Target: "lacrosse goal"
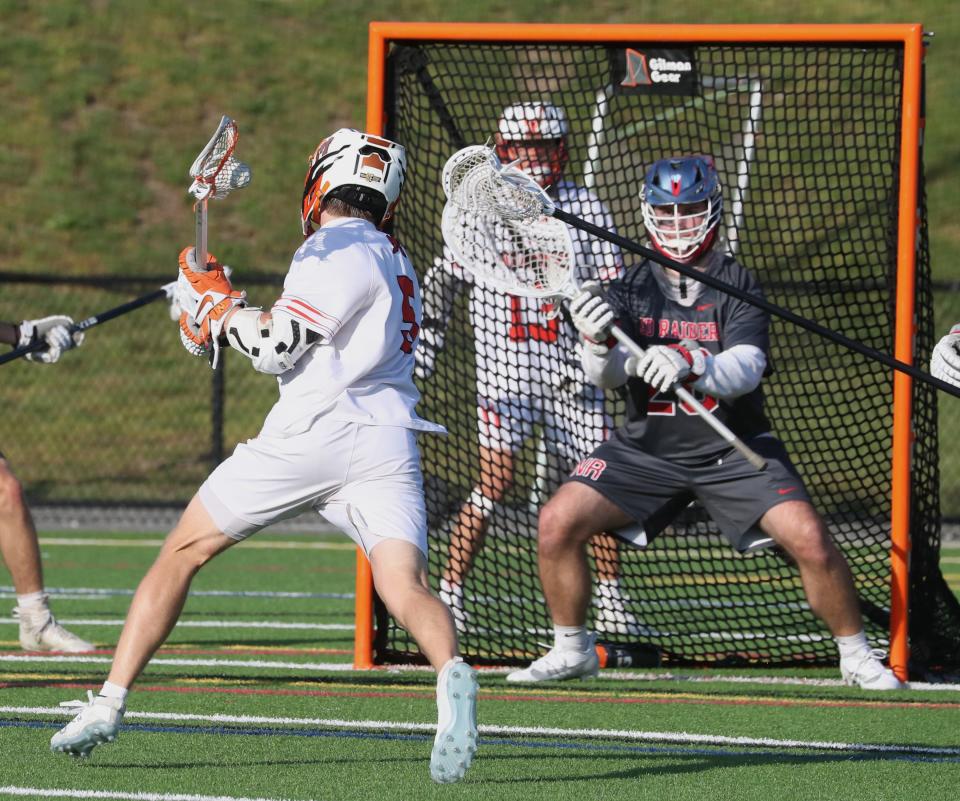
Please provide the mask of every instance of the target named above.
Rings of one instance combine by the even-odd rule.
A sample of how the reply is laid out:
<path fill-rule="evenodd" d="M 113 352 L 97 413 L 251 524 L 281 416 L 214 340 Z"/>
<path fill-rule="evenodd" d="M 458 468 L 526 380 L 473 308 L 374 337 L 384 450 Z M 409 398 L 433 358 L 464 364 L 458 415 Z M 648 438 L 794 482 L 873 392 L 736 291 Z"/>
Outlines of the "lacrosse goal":
<path fill-rule="evenodd" d="M 367 128 L 402 142 L 409 152 L 409 174 L 393 228 L 423 276 L 441 252 L 442 166 L 455 149 L 489 140 L 506 105 L 544 99 L 564 108 L 569 121 L 567 178 L 594 191 L 610 210 L 618 233 L 639 242 L 644 235 L 636 197 L 644 167 L 666 154 L 712 154 L 724 184 L 728 247 L 759 277 L 769 300 L 908 363 L 926 364 L 933 339 L 929 258 L 921 154 L 923 33 L 920 25 L 838 26 L 603 26 L 371 23 Z M 905 677 L 910 653 L 917 669 L 960 665 L 960 609 L 940 574 L 936 398 L 928 387 L 778 319 L 772 320 L 772 361 L 777 371 L 765 381 L 767 410 L 854 572 L 871 641 L 890 644 L 893 668 Z M 692 505 L 651 547 L 618 547 L 619 585 L 643 631 L 602 636 L 624 646 L 638 639 L 658 646 L 668 664 L 826 664 L 836 660 L 835 647 L 806 604 L 796 570 L 773 550 L 739 556 L 731 552 L 703 511 Z M 461 640 L 466 657 L 479 664 L 517 664 L 539 654 L 551 628 L 536 569 L 536 514 L 570 467 L 547 454 L 535 433 L 518 453 L 512 489 L 491 508 L 487 537 L 463 586 L 468 624 Z M 421 439 L 430 529 L 431 579 L 437 588 L 454 520 L 479 480 L 474 333 L 462 295 L 448 322 L 434 371 L 422 384 L 421 413 L 448 426 L 450 436 Z M 358 556 L 356 665 L 417 660 L 416 648 L 373 596 L 366 562 Z M 622 401 L 612 392 L 605 402 L 612 417 L 622 413 Z"/>

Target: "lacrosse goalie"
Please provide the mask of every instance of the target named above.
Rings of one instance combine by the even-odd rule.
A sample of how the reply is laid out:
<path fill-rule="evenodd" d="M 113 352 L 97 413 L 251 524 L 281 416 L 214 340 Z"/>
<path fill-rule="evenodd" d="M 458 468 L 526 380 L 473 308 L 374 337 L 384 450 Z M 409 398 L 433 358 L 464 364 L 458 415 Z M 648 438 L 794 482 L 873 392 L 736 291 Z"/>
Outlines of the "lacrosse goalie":
<path fill-rule="evenodd" d="M 475 337 L 478 435 L 480 447 L 480 477 L 458 514 L 451 530 L 449 554 L 441 576 L 440 597 L 450 606 L 461 632 L 469 629 L 469 614 L 464 601 L 464 585 L 488 529 L 495 504 L 502 499 L 513 482 L 518 452 L 540 426 L 539 477 L 543 494 L 549 494 L 579 459 L 607 436 L 613 426 L 604 411 L 604 393 L 584 380 L 576 354 L 579 348 L 576 332 L 562 316 L 558 299 L 537 299 L 508 295 L 476 282 L 447 248 L 425 275 L 423 345 L 417 352 L 417 378 L 430 377 L 458 294 L 469 287 L 470 327 Z M 564 208 L 612 230 L 612 217 L 595 194 L 562 177 L 567 163 L 568 120 L 562 108 L 541 100 L 507 106 L 499 119 L 495 142 L 499 160 L 527 173 Z M 639 635 L 643 631 L 620 591 L 617 545 L 613 538 L 601 534 L 593 544 L 598 574 L 597 593 L 594 599 L 595 629 L 610 633 Z M 612 280 L 623 270 L 618 248 L 582 234 L 573 241 L 581 280 Z M 535 240 L 548 244 L 551 226 L 563 225 L 546 218 L 536 223 L 503 227 L 493 238 L 520 240 L 517 246 L 503 245 L 502 259 L 507 269 L 524 270 L 530 258 L 537 259 Z M 475 225 L 475 216 L 467 214 L 460 220 L 448 204 L 444 225 Z M 506 376 L 507 364 L 515 375 Z"/>
<path fill-rule="evenodd" d="M 19 622 L 19 640 L 22 648 L 29 651 L 53 651 L 79 653 L 94 651 L 95 646 L 63 628 L 52 615 L 48 605 L 48 596 L 44 591 L 41 560 L 36 530 L 23 496 L 22 488 L 5 458 L 0 452 L 0 552 L 12 578 L 17 600 L 13 615 Z M 83 332 L 70 333 L 69 327 L 75 322 L 68 316 L 55 315 L 36 320 L 29 320 L 18 323 L 0 323 L 0 342 L 17 347 L 31 346 L 43 342 L 45 346 L 25 356 L 36 364 L 52 364 L 57 362 L 63 352 L 83 344 Z"/>
<path fill-rule="evenodd" d="M 526 668 L 507 675 L 508 682 L 531 682 L 595 675 L 598 667 L 592 636 L 586 629 L 585 592 L 591 578 L 582 545 L 599 531 L 616 530 L 635 522 L 643 526 L 643 545 L 663 530 L 695 498 L 705 507 L 733 548 L 743 551 L 775 543 L 798 565 L 810 609 L 827 625 L 838 646 L 844 681 L 869 690 L 892 690 L 903 686 L 867 642 L 850 568 L 811 503 L 803 482 L 764 415 L 761 380 L 767 370 L 769 316 L 757 308 L 646 259 L 609 286 L 605 299 L 587 288 L 570 303 L 571 315 L 584 340 L 583 368 L 592 381 L 605 388 L 627 385 L 628 403 L 627 421 L 585 459 L 541 511 L 539 526 L 540 575 L 556 632 L 556 646 Z M 754 295 L 762 293 L 755 279 L 721 245 L 722 190 L 712 159 L 698 155 L 657 160 L 644 176 L 640 192 L 643 224 L 654 247 L 670 259 L 692 266 Z M 678 384 L 700 394 L 704 405 L 767 461 L 761 472 L 686 409 L 673 390 Z M 614 320 L 646 351 L 640 360 L 608 335 Z"/>
<path fill-rule="evenodd" d="M 430 592 L 427 580 L 426 518 L 416 434 L 445 430 L 417 416 L 413 367 L 421 314 L 418 280 L 402 246 L 379 228 L 392 216 L 405 178 L 405 149 L 394 141 L 344 128 L 322 141 L 309 160 L 300 214 L 305 241 L 294 256 L 280 297 L 268 312 L 248 306 L 213 256 L 199 270 L 190 247 L 180 253 L 180 334 L 187 351 L 203 357 L 226 345 L 250 359 L 255 370 L 278 377 L 279 397 L 256 438 L 241 444 L 202 484 L 135 594 L 106 684 L 51 741 L 51 749 L 83 756 L 99 743 L 114 739 L 123 716 L 127 691 L 175 624 L 194 574 L 207 560 L 279 520 L 314 509 L 362 547 L 370 561 L 376 590 L 392 615 L 406 628 L 437 672 L 438 727 L 430 763 L 431 778 L 442 784 L 459 780 L 470 765 L 476 746 L 476 672 L 457 656 L 456 630 L 449 610 Z"/>

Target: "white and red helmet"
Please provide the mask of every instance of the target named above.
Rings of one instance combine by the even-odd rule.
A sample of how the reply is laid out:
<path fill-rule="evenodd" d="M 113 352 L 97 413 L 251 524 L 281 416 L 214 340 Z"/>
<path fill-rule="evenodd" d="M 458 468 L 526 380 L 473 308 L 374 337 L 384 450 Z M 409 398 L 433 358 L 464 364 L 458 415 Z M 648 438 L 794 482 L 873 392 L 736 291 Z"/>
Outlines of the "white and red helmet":
<path fill-rule="evenodd" d="M 531 176 L 544 188 L 556 184 L 561 177 L 569 157 L 566 145 L 566 138 L 569 133 L 569 125 L 564 109 L 543 100 L 513 104 L 505 108 L 500 117 L 494 141 L 498 158 L 505 164 L 517 163 L 518 167 Z M 529 152 L 536 149 L 536 154 Z"/>
<path fill-rule="evenodd" d="M 349 128 L 342 128 L 323 140 L 309 158 L 301 208 L 301 220 L 304 236 L 310 236 L 319 220 L 319 214 L 326 199 L 337 198 L 353 206 L 373 213 L 380 226 L 392 216 L 402 188 L 406 170 L 405 149 L 396 142 Z"/>

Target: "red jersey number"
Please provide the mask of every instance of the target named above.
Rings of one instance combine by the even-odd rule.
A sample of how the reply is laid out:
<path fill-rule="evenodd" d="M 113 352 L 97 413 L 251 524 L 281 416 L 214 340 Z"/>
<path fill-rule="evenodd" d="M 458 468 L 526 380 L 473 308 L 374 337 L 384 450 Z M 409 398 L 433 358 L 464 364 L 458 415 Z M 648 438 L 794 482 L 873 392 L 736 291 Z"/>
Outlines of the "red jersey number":
<path fill-rule="evenodd" d="M 545 326 L 535 322 L 525 322 L 521 297 L 509 295 L 511 306 L 511 324 L 508 335 L 511 340 L 523 342 L 530 340 L 542 342 L 554 343 L 558 340 L 559 332 L 559 318 L 547 319 Z M 553 308 L 551 304 L 545 303 L 543 309 L 545 313 Z"/>
<path fill-rule="evenodd" d="M 398 276 L 397 280 L 403 297 L 402 308 L 402 318 L 405 325 L 401 327 L 401 336 L 402 340 L 400 346 L 401 351 L 408 354 L 413 352 L 414 343 L 419 334 L 420 327 L 417 321 L 412 301 L 413 301 L 415 289 L 413 280 L 407 276 Z"/>
<path fill-rule="evenodd" d="M 672 394 L 668 395 L 648 386 L 649 397 L 647 411 L 648 415 L 672 416 L 676 415 L 677 399 Z M 719 406 L 717 399 L 694 389 L 691 394 L 711 413 Z M 696 415 L 697 413 L 691 405 L 686 402 L 680 402 L 680 408 L 688 415 Z"/>

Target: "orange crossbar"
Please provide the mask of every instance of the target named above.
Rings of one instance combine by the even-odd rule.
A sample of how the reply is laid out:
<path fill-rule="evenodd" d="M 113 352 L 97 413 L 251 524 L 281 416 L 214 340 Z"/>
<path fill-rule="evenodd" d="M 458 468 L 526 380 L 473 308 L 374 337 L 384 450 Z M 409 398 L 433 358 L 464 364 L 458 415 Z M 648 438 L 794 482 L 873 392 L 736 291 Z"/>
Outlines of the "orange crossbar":
<path fill-rule="evenodd" d="M 923 46 L 921 23 L 878 24 L 642 25 L 607 25 L 375 22 L 369 24 L 367 130 L 372 133 L 384 134 L 384 88 L 388 42 L 419 40 L 444 41 L 607 42 L 721 42 L 764 43 L 787 42 L 904 42 L 903 98 L 901 140 L 897 286 L 894 356 L 907 364 L 913 363 L 915 264 L 918 217 L 919 142 Z M 906 680 L 909 655 L 909 579 L 912 430 L 912 378 L 898 371 L 894 374 L 891 511 L 891 598 L 890 665 L 899 678 Z M 354 667 L 373 668 L 373 586 L 369 565 L 362 551 L 358 551 L 356 586 Z"/>

